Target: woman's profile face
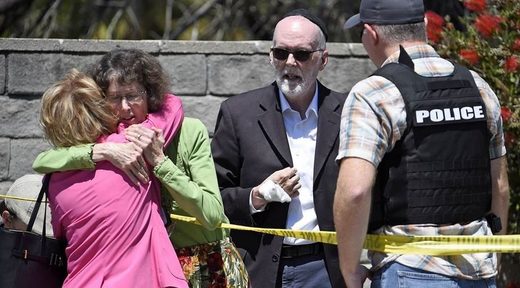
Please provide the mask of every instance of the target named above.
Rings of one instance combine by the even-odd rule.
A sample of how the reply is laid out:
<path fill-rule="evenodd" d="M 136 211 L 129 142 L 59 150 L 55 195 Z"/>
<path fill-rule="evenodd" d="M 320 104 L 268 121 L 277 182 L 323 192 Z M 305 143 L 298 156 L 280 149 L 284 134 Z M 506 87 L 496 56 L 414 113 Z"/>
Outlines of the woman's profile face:
<path fill-rule="evenodd" d="M 109 104 L 118 117 L 120 123 L 122 123 L 126 126 L 142 123 L 146 118 L 148 113 L 147 96 L 146 91 L 142 85 L 137 82 L 133 82 L 129 84 L 122 84 L 112 79 L 108 88 L 106 95 Z"/>

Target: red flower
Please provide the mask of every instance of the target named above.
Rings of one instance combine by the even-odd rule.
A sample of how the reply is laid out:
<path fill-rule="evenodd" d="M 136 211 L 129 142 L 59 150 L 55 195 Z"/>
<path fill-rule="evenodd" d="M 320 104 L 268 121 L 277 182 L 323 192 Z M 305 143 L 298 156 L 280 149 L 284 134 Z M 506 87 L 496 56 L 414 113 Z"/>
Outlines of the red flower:
<path fill-rule="evenodd" d="M 512 73 L 519 69 L 520 64 L 518 59 L 519 58 L 514 55 L 512 55 L 505 60 L 504 65 L 504 70 L 507 72 Z"/>
<path fill-rule="evenodd" d="M 498 26 L 501 22 L 502 21 L 501 17 L 487 14 L 482 14 L 484 15 L 479 15 L 476 19 L 475 23 L 475 27 L 480 34 L 485 37 L 490 37 L 494 32 L 498 30 Z"/>
<path fill-rule="evenodd" d="M 513 41 L 512 50 L 518 51 L 519 49 L 520 51 L 520 38 L 516 38 L 518 39 L 515 39 L 514 43 Z"/>
<path fill-rule="evenodd" d="M 434 26 L 441 27 L 443 26 L 445 21 L 443 17 L 435 12 L 430 10 L 429 10 L 425 12 L 425 16 L 426 16 L 428 21 L 428 25 L 432 25 Z"/>
<path fill-rule="evenodd" d="M 486 7 L 486 0 L 465 0 L 464 2 L 464 6 L 469 10 L 475 12 L 479 12 L 483 11 Z"/>
<path fill-rule="evenodd" d="M 467 62 L 472 65 L 474 65 L 478 63 L 480 59 L 480 58 L 476 50 L 470 49 L 463 49 L 459 51 L 459 57 Z"/>
<path fill-rule="evenodd" d="M 427 11 L 426 10 L 425 15 L 427 19 L 427 27 L 426 27 L 428 39 L 435 43 L 439 42 L 441 35 L 442 29 L 444 25 L 444 18 L 438 14 L 432 11 Z"/>
<path fill-rule="evenodd" d="M 506 106 L 502 106 L 501 109 L 501 116 L 504 123 L 505 121 L 505 123 L 509 121 L 512 115 L 512 111 L 507 107 Z"/>

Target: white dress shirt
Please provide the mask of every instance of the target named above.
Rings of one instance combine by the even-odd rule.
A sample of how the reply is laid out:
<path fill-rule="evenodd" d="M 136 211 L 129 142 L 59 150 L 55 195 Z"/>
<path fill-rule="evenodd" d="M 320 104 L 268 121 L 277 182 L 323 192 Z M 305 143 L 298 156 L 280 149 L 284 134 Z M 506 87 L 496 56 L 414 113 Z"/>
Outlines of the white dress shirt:
<path fill-rule="evenodd" d="M 300 230 L 319 231 L 319 228 L 314 207 L 313 194 L 313 177 L 318 118 L 318 91 L 317 86 L 312 100 L 305 113 L 305 118 L 302 119 L 299 112 L 292 109 L 281 91 L 279 93 L 280 100 L 283 118 L 294 167 L 300 177 L 301 188 L 299 190 L 299 196 L 292 199 L 289 205 L 289 209 L 286 224 L 286 228 L 292 230 Z M 289 237 L 285 237 L 283 243 L 290 245 L 300 245 L 314 243 L 311 241 Z"/>

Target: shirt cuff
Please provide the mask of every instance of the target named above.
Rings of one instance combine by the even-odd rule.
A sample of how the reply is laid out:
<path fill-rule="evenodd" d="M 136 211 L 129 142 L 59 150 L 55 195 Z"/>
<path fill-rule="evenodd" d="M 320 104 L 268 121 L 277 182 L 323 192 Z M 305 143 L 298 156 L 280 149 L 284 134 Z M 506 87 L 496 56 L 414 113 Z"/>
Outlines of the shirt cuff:
<path fill-rule="evenodd" d="M 374 151 L 369 151 L 361 149 L 350 149 L 346 150 L 343 150 L 339 151 L 337 156 L 335 160 L 338 165 L 344 158 L 359 158 L 367 161 L 371 163 L 377 168 L 380 163 L 380 162 L 383 158 L 377 155 L 376 155 Z"/>
<path fill-rule="evenodd" d="M 154 174 L 157 174 L 160 169 L 163 165 L 169 158 L 169 157 L 165 155 L 163 159 L 160 163 L 155 166 L 153 170 Z"/>
<path fill-rule="evenodd" d="M 267 205 L 265 205 L 259 209 L 257 209 L 253 206 L 252 201 L 253 194 L 253 190 L 251 189 L 249 200 L 249 203 L 250 213 L 253 214 L 257 213 L 262 212 L 264 211 Z"/>
<path fill-rule="evenodd" d="M 174 175 L 178 172 L 178 168 L 176 167 L 172 161 L 169 161 L 169 157 L 165 155 L 164 159 L 157 165 L 153 168 L 153 172 L 155 176 L 156 176 L 160 179 L 163 179 L 170 176 Z"/>
<path fill-rule="evenodd" d="M 93 148 L 96 143 L 88 143 L 90 144 L 85 144 L 85 146 L 80 145 L 76 147 L 77 146 L 73 146 L 69 147 L 69 153 L 71 153 L 73 161 L 74 162 L 80 163 L 80 166 L 88 169 L 94 169 L 96 168 L 96 164 L 93 160 Z M 86 149 L 88 149 L 88 153 L 84 153 Z"/>

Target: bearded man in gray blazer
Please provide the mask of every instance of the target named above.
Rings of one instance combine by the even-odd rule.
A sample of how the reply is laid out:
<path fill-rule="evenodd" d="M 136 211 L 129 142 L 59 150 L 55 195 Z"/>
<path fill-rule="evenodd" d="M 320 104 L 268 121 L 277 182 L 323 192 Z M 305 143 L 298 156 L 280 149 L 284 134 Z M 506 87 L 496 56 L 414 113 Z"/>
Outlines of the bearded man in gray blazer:
<path fill-rule="evenodd" d="M 334 92 L 322 85 L 317 79 L 318 73 L 325 68 L 328 61 L 326 42 L 327 33 L 323 22 L 306 10 L 295 10 L 282 18 L 276 25 L 270 56 L 270 61 L 276 72 L 276 81 L 269 86 L 234 96 L 225 101 L 221 105 L 212 143 L 212 150 L 226 214 L 232 223 L 248 226 L 317 231 L 334 231 L 332 207 L 338 170 L 335 160 L 338 148 L 338 137 L 341 113 L 346 94 Z M 246 264 L 253 287 L 345 287 L 339 268 L 337 247 L 305 240 L 244 231 L 232 230 L 231 236 Z"/>

